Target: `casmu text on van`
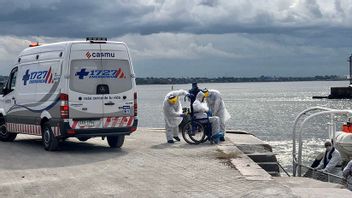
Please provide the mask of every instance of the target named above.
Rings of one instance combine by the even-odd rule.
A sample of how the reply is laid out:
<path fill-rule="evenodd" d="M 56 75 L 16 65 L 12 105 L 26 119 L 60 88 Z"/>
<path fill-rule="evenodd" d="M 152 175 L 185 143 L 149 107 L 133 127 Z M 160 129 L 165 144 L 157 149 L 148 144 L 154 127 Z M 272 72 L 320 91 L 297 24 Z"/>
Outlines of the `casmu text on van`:
<path fill-rule="evenodd" d="M 93 58 L 99 57 L 97 58 L 102 57 L 110 57 L 114 58 L 115 57 L 115 53 L 111 52 L 91 52 L 93 53 L 87 52 L 86 55 L 88 59 L 91 57 L 95 57 Z"/>

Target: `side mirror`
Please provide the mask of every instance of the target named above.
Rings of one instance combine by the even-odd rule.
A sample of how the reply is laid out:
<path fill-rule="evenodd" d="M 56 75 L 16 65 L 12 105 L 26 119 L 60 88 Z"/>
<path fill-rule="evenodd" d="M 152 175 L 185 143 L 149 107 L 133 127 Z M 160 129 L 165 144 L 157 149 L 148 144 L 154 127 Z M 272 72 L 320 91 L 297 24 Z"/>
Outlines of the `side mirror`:
<path fill-rule="evenodd" d="M 2 87 L 0 91 L 1 96 L 2 95 L 6 95 L 8 93 L 8 89 L 6 87 Z"/>
<path fill-rule="evenodd" d="M 0 82 L 0 95 L 3 95 L 4 90 L 3 92 L 4 88 L 4 83 Z"/>

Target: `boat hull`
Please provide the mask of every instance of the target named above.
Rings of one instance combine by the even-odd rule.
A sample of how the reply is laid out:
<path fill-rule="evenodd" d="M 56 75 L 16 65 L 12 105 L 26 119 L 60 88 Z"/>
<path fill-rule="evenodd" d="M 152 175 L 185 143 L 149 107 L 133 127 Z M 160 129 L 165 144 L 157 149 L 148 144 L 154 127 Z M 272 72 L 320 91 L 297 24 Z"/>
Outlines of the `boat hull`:
<path fill-rule="evenodd" d="M 349 133 L 341 131 L 337 131 L 335 137 L 335 146 L 342 156 L 343 158 L 347 158 L 347 159 L 352 157 L 352 133 Z"/>

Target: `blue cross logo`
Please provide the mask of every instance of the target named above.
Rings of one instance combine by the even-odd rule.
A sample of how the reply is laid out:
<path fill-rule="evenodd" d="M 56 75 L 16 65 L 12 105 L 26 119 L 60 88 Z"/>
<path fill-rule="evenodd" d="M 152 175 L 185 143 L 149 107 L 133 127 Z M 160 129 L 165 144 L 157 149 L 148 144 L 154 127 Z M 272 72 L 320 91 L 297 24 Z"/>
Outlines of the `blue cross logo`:
<path fill-rule="evenodd" d="M 27 69 L 25 74 L 22 79 L 24 81 L 24 85 L 27 85 L 27 83 L 30 78 L 29 69 Z"/>
<path fill-rule="evenodd" d="M 88 76 L 89 72 L 86 72 L 86 68 L 82 68 L 81 71 L 77 72 L 76 72 L 75 76 L 79 76 L 79 79 L 84 79 L 85 76 Z"/>

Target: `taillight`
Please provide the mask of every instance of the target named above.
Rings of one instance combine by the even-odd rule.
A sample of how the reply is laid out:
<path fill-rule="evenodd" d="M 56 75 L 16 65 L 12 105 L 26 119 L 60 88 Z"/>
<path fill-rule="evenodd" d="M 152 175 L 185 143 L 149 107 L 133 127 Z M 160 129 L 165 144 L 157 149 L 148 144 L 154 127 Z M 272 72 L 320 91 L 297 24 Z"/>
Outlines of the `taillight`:
<path fill-rule="evenodd" d="M 72 135 L 74 135 L 76 133 L 74 129 L 68 129 L 67 132 L 67 134 Z"/>
<path fill-rule="evenodd" d="M 130 130 L 132 132 L 136 131 L 137 129 L 137 127 L 132 126 Z"/>
<path fill-rule="evenodd" d="M 62 94 L 61 92 L 60 97 L 60 102 L 61 100 L 60 109 L 61 118 L 64 119 L 68 119 L 69 117 L 69 112 L 68 99 L 68 95 L 66 94 Z"/>
<path fill-rule="evenodd" d="M 135 92 L 134 95 L 134 116 L 137 116 L 137 107 L 138 109 L 137 100 L 137 92 Z"/>

